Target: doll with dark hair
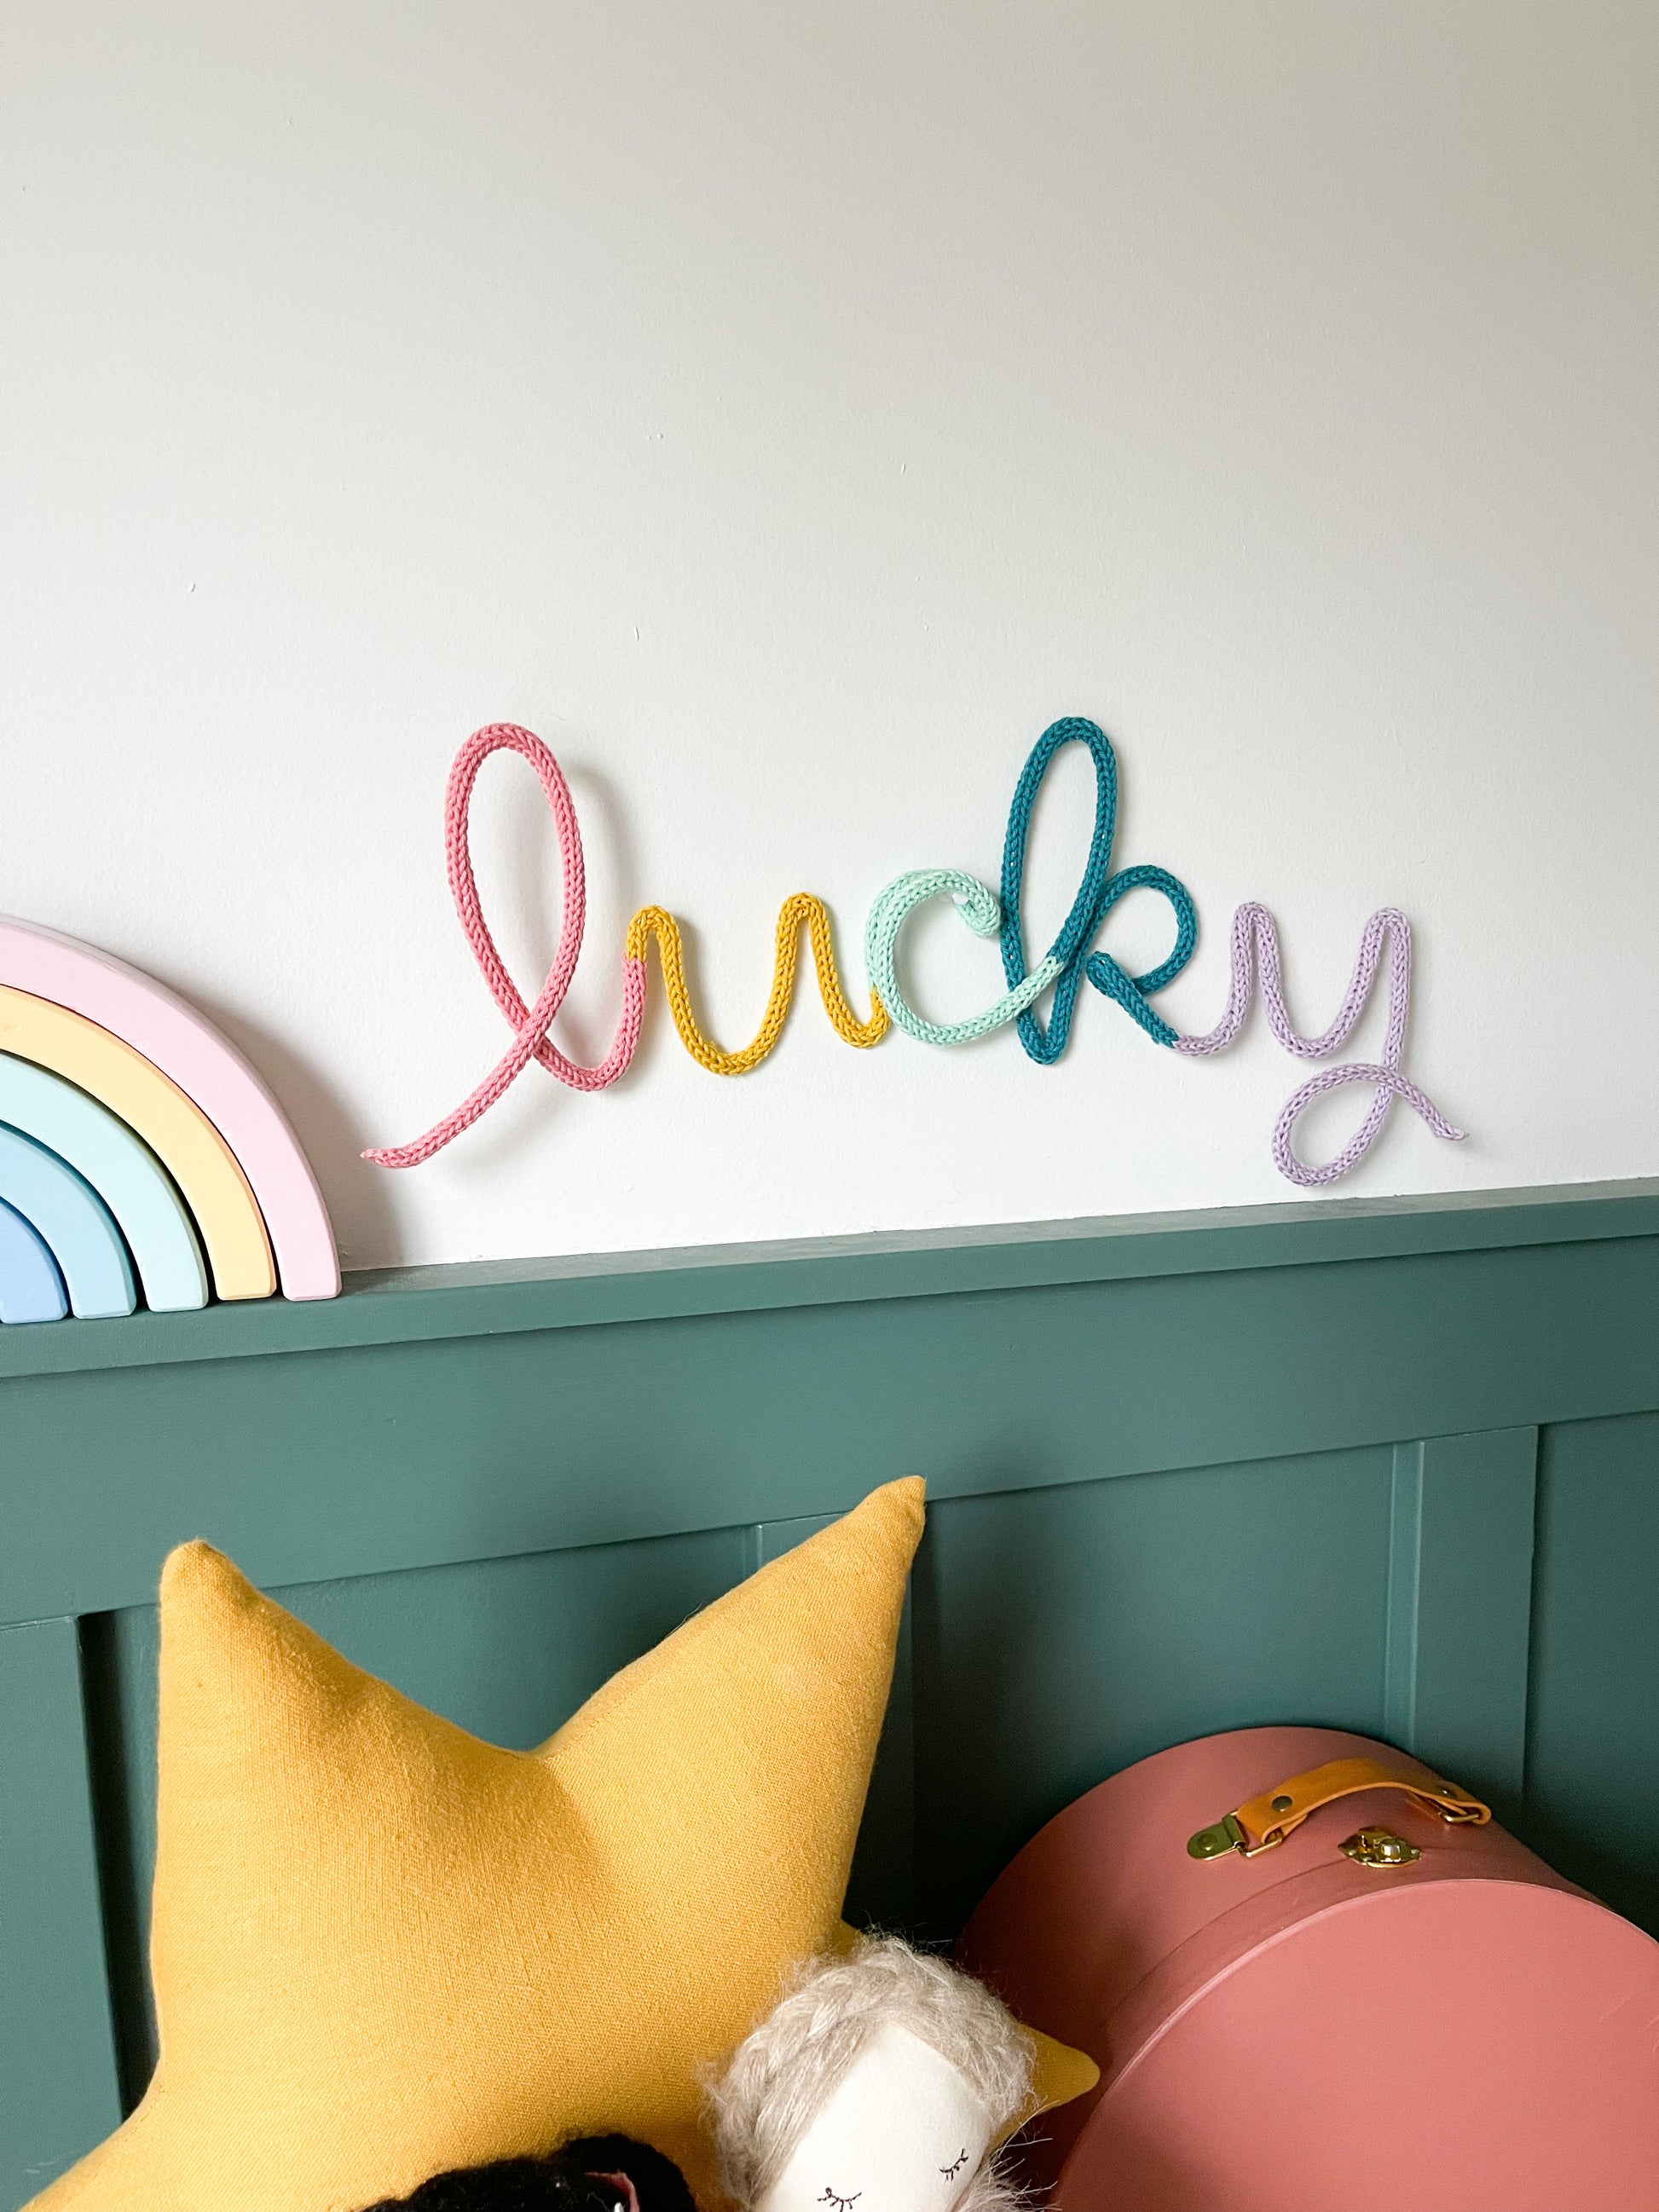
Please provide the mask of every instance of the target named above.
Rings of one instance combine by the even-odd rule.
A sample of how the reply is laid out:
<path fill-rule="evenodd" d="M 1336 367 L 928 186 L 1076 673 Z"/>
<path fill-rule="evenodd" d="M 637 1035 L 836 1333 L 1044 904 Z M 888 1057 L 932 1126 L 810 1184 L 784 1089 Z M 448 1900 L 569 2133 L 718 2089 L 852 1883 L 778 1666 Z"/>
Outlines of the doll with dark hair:
<path fill-rule="evenodd" d="M 694 2200 L 678 2167 L 663 2154 L 622 2135 L 574 2140 L 550 2155 L 507 2158 L 481 2166 L 455 2170 L 430 2178 L 406 2198 L 384 2200 L 366 2212 L 695 2212 Z"/>

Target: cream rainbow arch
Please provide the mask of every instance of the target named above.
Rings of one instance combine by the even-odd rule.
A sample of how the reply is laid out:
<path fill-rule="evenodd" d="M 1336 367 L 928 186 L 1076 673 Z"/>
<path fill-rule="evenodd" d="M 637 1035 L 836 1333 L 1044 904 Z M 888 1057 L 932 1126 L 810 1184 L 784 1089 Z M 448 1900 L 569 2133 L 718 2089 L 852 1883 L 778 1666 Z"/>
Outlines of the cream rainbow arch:
<path fill-rule="evenodd" d="M 258 1072 L 232 1042 L 178 994 L 112 956 L 35 924 L 0 918 L 0 1322 L 132 1312 L 140 1291 L 152 1310 L 180 1310 L 220 1300 L 330 1298 L 342 1281 L 334 1237 L 318 1182 L 289 1121 Z"/>

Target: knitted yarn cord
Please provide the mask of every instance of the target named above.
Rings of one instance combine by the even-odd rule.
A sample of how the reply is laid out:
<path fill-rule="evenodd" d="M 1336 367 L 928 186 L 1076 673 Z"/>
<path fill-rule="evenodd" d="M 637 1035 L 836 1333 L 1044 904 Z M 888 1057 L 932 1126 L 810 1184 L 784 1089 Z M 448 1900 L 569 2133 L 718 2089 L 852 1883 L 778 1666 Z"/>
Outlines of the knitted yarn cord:
<path fill-rule="evenodd" d="M 1449 1123 L 1426 1094 L 1400 1073 L 1410 999 L 1412 932 L 1405 915 L 1394 907 L 1379 909 L 1368 919 L 1346 994 L 1329 1027 L 1316 1037 L 1304 1036 L 1295 1029 L 1284 996 L 1280 948 L 1272 914 L 1258 902 L 1247 902 L 1237 908 L 1231 929 L 1231 974 L 1228 1005 L 1218 1026 L 1204 1036 L 1177 1039 L 1174 1048 L 1189 1056 L 1210 1055 L 1235 1042 L 1248 1015 L 1257 972 L 1270 1030 L 1281 1048 L 1301 1059 L 1317 1059 L 1340 1048 L 1354 1030 L 1369 1001 L 1385 946 L 1391 953 L 1388 1024 L 1382 1063 L 1352 1063 L 1323 1072 L 1301 1086 L 1284 1105 L 1273 1132 L 1272 1155 L 1282 1175 L 1301 1188 L 1316 1188 L 1337 1180 L 1358 1163 L 1378 1136 L 1396 1097 L 1417 1112 L 1437 1137 L 1455 1142 L 1468 1133 Z M 1322 1166 L 1310 1165 L 1295 1152 L 1291 1139 L 1296 1121 L 1318 1096 L 1353 1083 L 1372 1083 L 1376 1093 L 1360 1128 L 1332 1161 Z"/>
<path fill-rule="evenodd" d="M 580 829 L 568 784 L 551 750 L 533 732 L 513 724 L 492 724 L 472 733 L 453 763 L 445 794 L 445 843 L 449 889 L 467 941 L 491 994 L 515 1030 L 512 1047 L 461 1103 L 419 1138 L 404 1146 L 368 1150 L 362 1157 L 391 1170 L 418 1165 L 432 1158 L 491 1109 L 532 1060 L 563 1083 L 581 1091 L 603 1090 L 626 1072 L 638 1043 L 646 996 L 647 950 L 655 937 L 670 1007 L 679 1036 L 694 1059 L 714 1074 L 734 1075 L 749 1072 L 769 1054 L 781 1033 L 792 1000 L 801 926 L 809 932 L 821 995 L 833 1026 L 848 1042 L 863 1049 L 878 1043 L 890 1025 L 886 1010 L 874 993 L 869 1020 L 860 1021 L 846 997 L 836 965 L 830 917 L 822 900 L 799 892 L 785 901 L 778 919 L 773 983 L 760 1030 L 744 1050 L 728 1054 L 705 1036 L 690 1006 L 679 925 L 663 908 L 640 908 L 629 924 L 624 947 L 623 1009 L 612 1048 L 598 1066 L 584 1067 L 560 1052 L 547 1033 L 568 988 L 580 951 L 585 924 L 585 864 Z M 483 760 L 501 749 L 516 752 L 534 769 L 553 817 L 562 855 L 564 909 L 552 964 L 533 1005 L 527 1005 L 506 969 L 483 911 L 470 850 L 470 807 Z"/>
<path fill-rule="evenodd" d="M 760 1027 L 752 1042 L 738 1052 L 726 1052 L 708 1038 L 696 1021 L 686 983 L 682 936 L 676 918 L 659 907 L 644 907 L 634 915 L 626 935 L 628 960 L 643 964 L 651 939 L 656 940 L 669 1006 L 680 1038 L 691 1056 L 712 1073 L 731 1077 L 749 1072 L 766 1058 L 781 1037 L 792 1000 L 801 927 L 808 929 L 820 994 L 828 1016 L 837 1034 L 855 1048 L 868 1048 L 881 1041 L 890 1024 L 880 994 L 872 991 L 872 1016 L 861 1023 L 847 999 L 836 964 L 830 914 L 821 899 L 799 891 L 785 901 L 777 922 L 773 983 Z"/>
<path fill-rule="evenodd" d="M 1172 1047 L 1177 1033 L 1150 1005 L 1150 994 L 1169 984 L 1189 963 L 1196 946 L 1197 927 L 1194 905 L 1185 886 L 1166 870 L 1145 864 L 1114 873 L 1109 871 L 1118 800 L 1118 775 L 1114 750 L 1103 730 L 1085 717 L 1066 717 L 1054 722 L 1038 740 L 1025 763 L 1011 805 L 1005 840 L 1001 880 L 1001 947 L 1006 978 L 1011 988 L 1018 987 L 1026 972 L 1020 905 L 1031 815 L 1041 786 L 1057 752 L 1066 744 L 1080 743 L 1088 749 L 1095 770 L 1097 793 L 1094 828 L 1080 888 L 1047 958 L 1060 964 L 1060 978 L 1046 1032 L 1033 1009 L 1018 1016 L 1018 1034 L 1029 1056 L 1041 1065 L 1052 1065 L 1066 1048 L 1078 992 L 1085 975 L 1095 988 L 1120 1005 L 1156 1042 Z M 1147 973 L 1133 977 L 1109 953 L 1090 950 L 1113 905 L 1137 887 L 1152 890 L 1168 899 L 1175 915 L 1177 935 L 1170 957 Z"/>
<path fill-rule="evenodd" d="M 470 946 L 492 995 L 516 1031 L 511 1048 L 461 1103 L 419 1138 L 401 1146 L 367 1150 L 362 1157 L 381 1167 L 398 1169 L 421 1164 L 441 1151 L 494 1106 L 532 1059 L 572 1088 L 592 1091 L 606 1087 L 625 1073 L 637 1044 L 644 1006 L 645 972 L 642 962 L 624 963 L 623 1011 L 611 1051 L 598 1066 L 583 1067 L 557 1051 L 547 1033 L 568 990 L 580 951 L 585 922 L 585 866 L 580 830 L 568 786 L 554 755 L 534 733 L 517 725 L 495 723 L 476 731 L 462 747 L 449 773 L 445 805 L 446 855 L 450 890 Z M 472 793 L 483 761 L 499 749 L 517 751 L 535 770 L 554 818 L 562 862 L 564 906 L 552 966 L 532 1006 L 528 1006 L 508 975 L 483 913 L 470 851 L 469 824 Z"/>
<path fill-rule="evenodd" d="M 896 943 L 908 914 L 933 896 L 948 896 L 955 900 L 967 926 L 978 936 L 997 935 L 1002 917 L 997 899 L 986 885 L 963 870 L 934 868 L 908 872 L 885 886 L 872 905 L 866 921 L 865 957 L 872 993 L 896 1025 L 921 1042 L 945 1047 L 963 1044 L 989 1034 L 1022 1015 L 1026 1008 L 1061 975 L 1061 964 L 1050 957 L 981 1013 L 951 1024 L 933 1024 L 915 1011 L 900 988 L 896 973 Z"/>
<path fill-rule="evenodd" d="M 646 997 L 649 946 L 654 939 L 672 1017 L 688 1053 L 710 1073 L 735 1077 L 755 1069 L 779 1042 L 793 1000 L 803 926 L 810 938 L 820 995 L 834 1030 L 850 1046 L 868 1049 L 895 1024 L 924 1044 L 963 1045 L 1013 1022 L 1029 1058 L 1051 1066 L 1065 1049 L 1083 980 L 1117 1003 L 1152 1040 L 1190 1056 L 1210 1056 L 1234 1042 L 1246 1021 L 1258 979 L 1271 1032 L 1284 1049 L 1304 1060 L 1322 1059 L 1345 1044 L 1369 1003 L 1385 950 L 1391 954 L 1387 1035 L 1381 1062 L 1344 1064 L 1310 1078 L 1285 1104 L 1271 1137 L 1274 1164 L 1296 1186 L 1316 1188 L 1348 1174 L 1375 1142 L 1396 1098 L 1413 1108 L 1437 1138 L 1455 1142 L 1464 1136 L 1401 1070 L 1410 996 L 1412 933 L 1403 913 L 1386 907 L 1369 917 L 1348 989 L 1332 1024 L 1316 1037 L 1297 1030 L 1285 1000 L 1279 933 L 1266 907 L 1249 902 L 1236 910 L 1230 934 L 1230 992 L 1222 1019 L 1206 1036 L 1182 1038 L 1150 1001 L 1190 963 L 1197 941 L 1192 896 L 1176 877 L 1153 865 L 1110 871 L 1119 791 L 1115 750 L 1101 727 L 1082 716 L 1053 722 L 1028 755 L 1012 800 L 1004 842 L 1000 899 L 981 880 L 957 868 L 913 869 L 888 884 L 871 907 L 864 935 L 872 1012 L 861 1020 L 848 998 L 836 963 L 832 923 L 823 901 L 803 891 L 790 896 L 778 913 L 771 988 L 758 1030 L 747 1047 L 729 1052 L 705 1035 L 690 1001 L 681 927 L 664 908 L 641 907 L 630 921 L 624 943 L 622 1009 L 611 1048 L 599 1064 L 586 1067 L 561 1053 L 549 1034 L 580 958 L 586 920 L 585 860 L 574 805 L 556 759 L 533 732 L 507 722 L 476 730 L 453 761 L 445 794 L 445 843 L 449 888 L 474 958 L 514 1035 L 509 1049 L 459 1104 L 412 1143 L 363 1152 L 377 1166 L 404 1169 L 428 1160 L 491 1109 L 532 1060 L 571 1089 L 601 1091 L 625 1073 L 639 1042 Z M 534 1002 L 528 1005 L 507 973 L 483 912 L 470 850 L 470 806 L 483 761 L 499 750 L 516 751 L 535 771 L 554 819 L 562 856 L 563 910 L 553 961 Z M 1020 908 L 1032 813 L 1045 775 L 1060 748 L 1085 744 L 1096 770 L 1096 818 L 1081 884 L 1050 951 L 1028 972 Z M 952 1023 L 929 1022 L 908 1003 L 896 975 L 898 938 L 909 915 L 937 896 L 950 896 L 975 934 L 999 938 L 1006 990 L 981 1012 Z M 1093 945 L 1113 907 L 1133 889 L 1150 889 L 1168 900 L 1176 921 L 1176 942 L 1164 961 L 1138 976 Z M 1294 1151 L 1295 1123 L 1318 1096 L 1350 1084 L 1370 1084 L 1375 1093 L 1359 1129 L 1330 1163 L 1312 1166 Z M 1035 1005 L 1051 988 L 1054 995 L 1045 1028 Z"/>

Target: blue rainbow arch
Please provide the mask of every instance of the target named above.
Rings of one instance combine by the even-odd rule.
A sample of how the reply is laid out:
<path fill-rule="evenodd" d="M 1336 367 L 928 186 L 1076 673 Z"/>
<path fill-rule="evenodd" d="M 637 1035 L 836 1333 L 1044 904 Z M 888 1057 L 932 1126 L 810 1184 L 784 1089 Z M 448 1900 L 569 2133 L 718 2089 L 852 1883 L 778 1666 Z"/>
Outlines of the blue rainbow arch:
<path fill-rule="evenodd" d="M 62 1275 L 72 1312 L 79 1317 L 111 1317 L 132 1313 L 137 1303 L 136 1285 L 125 1243 L 112 1215 L 90 1184 L 55 1152 L 12 1128 L 0 1125 L 0 1195 L 30 1225 L 50 1250 Z"/>
<path fill-rule="evenodd" d="M 86 1093 L 47 1069 L 0 1052 L 0 1127 L 16 1131 L 53 1151 L 100 1195 L 131 1253 L 147 1304 L 152 1310 L 184 1310 L 205 1306 L 210 1291 L 207 1270 L 189 1210 L 154 1153 L 124 1122 Z M 0 1197 L 12 1197 L 0 1173 Z"/>
<path fill-rule="evenodd" d="M 69 1310 L 64 1283 L 52 1253 L 31 1224 L 11 1206 L 0 1200 L 0 1324 L 60 1321 Z"/>

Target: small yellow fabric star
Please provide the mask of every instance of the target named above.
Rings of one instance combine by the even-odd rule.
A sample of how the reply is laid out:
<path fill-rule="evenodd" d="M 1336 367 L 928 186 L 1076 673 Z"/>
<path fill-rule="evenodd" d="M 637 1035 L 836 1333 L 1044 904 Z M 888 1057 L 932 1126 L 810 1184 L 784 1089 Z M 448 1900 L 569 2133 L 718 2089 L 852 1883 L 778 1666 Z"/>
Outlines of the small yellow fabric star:
<path fill-rule="evenodd" d="M 551 2148 L 574 2134 L 625 2130 L 677 2159 L 704 2202 L 714 2194 L 708 2153 L 696 2124 L 702 2069 L 723 2061 L 775 1997 L 785 1967 L 833 1941 L 890 1681 L 905 1577 L 923 1522 L 922 1483 L 912 1479 L 879 1489 L 856 1510 L 741 1584 L 609 1683 L 544 1746 L 523 1754 L 487 1746 L 356 1668 L 201 1542 L 174 1552 L 162 1575 L 158 1829 L 151 1959 L 162 2060 L 144 2101 L 115 2135 L 35 2200 L 35 2212 L 350 2212 L 444 2169 Z"/>

